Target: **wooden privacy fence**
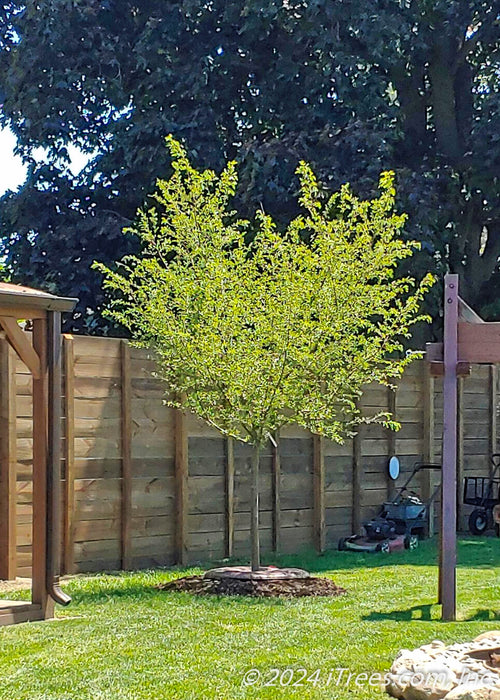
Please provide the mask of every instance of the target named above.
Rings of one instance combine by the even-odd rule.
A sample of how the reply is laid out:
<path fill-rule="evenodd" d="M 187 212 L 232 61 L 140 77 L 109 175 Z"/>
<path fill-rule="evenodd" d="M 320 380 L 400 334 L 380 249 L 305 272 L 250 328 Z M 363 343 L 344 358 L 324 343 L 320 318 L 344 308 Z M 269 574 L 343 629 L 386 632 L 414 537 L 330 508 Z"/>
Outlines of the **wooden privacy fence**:
<path fill-rule="evenodd" d="M 63 416 L 63 556 L 65 572 L 154 566 L 249 555 L 250 447 L 220 436 L 200 421 L 164 406 L 163 385 L 151 375 L 155 364 L 146 351 L 130 347 L 127 341 L 112 338 L 64 337 Z M 441 459 L 442 397 L 440 380 L 430 378 L 423 361 L 416 361 L 405 374 L 396 393 L 379 386 L 368 386 L 360 403 L 367 414 L 390 408 L 403 427 L 396 434 L 377 425 L 362 426 L 358 435 L 341 446 L 292 426 L 281 431 L 277 447 L 269 446 L 262 458 L 260 493 L 261 505 L 261 538 L 263 551 L 293 552 L 312 545 L 319 550 L 336 546 L 337 539 L 359 529 L 363 520 L 374 514 L 378 505 L 399 487 L 417 460 L 434 461 Z M 17 493 L 0 488 L 0 508 L 10 524 L 9 532 L 16 548 L 0 564 L 0 578 L 30 574 L 32 531 L 32 390 L 29 372 L 1 340 L 0 457 L 16 471 Z M 489 474 L 489 455 L 497 445 L 497 375 L 495 367 L 473 367 L 471 376 L 459 381 L 459 485 L 467 474 Z M 394 453 L 401 459 L 402 473 L 395 485 L 388 477 L 387 462 Z M 433 476 L 421 474 L 415 488 L 426 496 L 434 490 Z M 461 528 L 466 513 L 459 494 Z"/>

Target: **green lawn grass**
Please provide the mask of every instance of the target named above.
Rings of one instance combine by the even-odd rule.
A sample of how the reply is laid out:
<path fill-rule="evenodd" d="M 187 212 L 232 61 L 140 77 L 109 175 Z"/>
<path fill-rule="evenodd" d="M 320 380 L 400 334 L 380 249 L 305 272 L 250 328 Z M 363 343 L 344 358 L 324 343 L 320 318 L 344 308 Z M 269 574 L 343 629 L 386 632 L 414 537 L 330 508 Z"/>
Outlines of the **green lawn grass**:
<path fill-rule="evenodd" d="M 459 622 L 442 624 L 435 604 L 437 576 L 435 543 L 425 542 L 414 552 L 366 555 L 332 552 L 320 557 L 308 553 L 293 557 L 282 557 L 279 563 L 303 566 L 330 577 L 349 591 L 346 596 L 328 599 L 272 600 L 202 597 L 156 591 L 154 585 L 187 573 L 177 569 L 77 577 L 64 585 L 74 601 L 67 609 L 57 608 L 57 620 L 0 628 L 0 698 L 7 700 L 119 700 L 270 698 L 359 698 L 382 697 L 378 688 L 369 686 L 362 676 L 356 686 L 355 675 L 387 672 L 397 649 L 417 646 L 437 638 L 447 642 L 469 640 L 485 630 L 500 628 L 500 541 L 493 538 L 461 540 L 459 551 Z M 248 669 L 258 669 L 262 679 L 248 688 L 241 683 Z M 340 667 L 354 674 L 349 683 L 337 683 Z M 285 684 L 301 682 L 304 667 L 311 678 L 294 687 Z M 271 669 L 280 669 L 276 685 L 263 685 L 277 674 Z"/>

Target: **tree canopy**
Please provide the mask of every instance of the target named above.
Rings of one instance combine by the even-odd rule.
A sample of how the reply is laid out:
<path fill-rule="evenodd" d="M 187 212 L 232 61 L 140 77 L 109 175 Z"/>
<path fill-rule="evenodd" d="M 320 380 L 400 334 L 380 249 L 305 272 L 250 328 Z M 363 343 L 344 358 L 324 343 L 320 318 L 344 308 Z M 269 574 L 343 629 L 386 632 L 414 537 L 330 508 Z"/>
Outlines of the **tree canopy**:
<path fill-rule="evenodd" d="M 4 3 L 0 19 L 0 87 L 3 93 L 3 123 L 12 126 L 31 169 L 25 189 L 2 200 L 0 224 L 14 277 L 83 298 L 73 325 L 86 330 L 102 326 L 100 279 L 89 267 L 95 257 L 110 261 L 133 249 L 133 243 L 119 234 L 153 186 L 155 173 L 170 174 L 170 163 L 160 143 L 168 132 L 189 144 L 190 152 L 203 166 L 220 169 L 227 159 L 238 158 L 242 165 L 237 202 L 246 216 L 260 203 L 280 222 L 297 214 L 293 172 L 298 159 L 310 161 L 321 180 L 334 189 L 349 180 L 361 197 L 374 196 L 380 171 L 390 169 L 396 172 L 400 205 L 408 212 L 407 235 L 422 242 L 422 253 L 411 260 L 412 270 L 448 268 L 461 274 L 461 286 L 468 301 L 490 316 L 500 311 L 495 301 L 499 294 L 497 261 L 500 249 L 500 122 L 499 85 L 500 47 L 498 9 L 492 0 L 380 0 L 314 0 L 209 2 L 144 0 L 56 0 L 49 3 Z M 74 178 L 67 168 L 69 142 L 95 155 L 84 172 Z M 47 161 L 36 163 L 32 153 L 38 145 L 48 149 Z"/>
<path fill-rule="evenodd" d="M 230 208 L 238 184 L 235 164 L 230 162 L 219 177 L 212 170 L 198 171 L 190 163 L 184 149 L 173 138 L 168 140 L 175 170 L 170 180 L 158 180 L 153 207 L 142 211 L 132 232 L 142 241 L 142 254 L 126 256 L 115 271 L 100 265 L 107 286 L 115 297 L 109 314 L 131 331 L 133 339 L 155 351 L 169 404 L 192 411 L 222 433 L 253 445 L 257 481 L 260 449 L 281 426 L 294 423 L 339 442 L 362 421 L 380 422 L 393 427 L 392 417 L 384 412 L 362 417 L 356 404 L 366 383 L 375 382 L 390 386 L 415 356 L 403 351 L 402 340 L 410 338 L 412 328 L 422 317 L 419 305 L 434 280 L 428 274 L 419 285 L 413 278 L 395 275 L 399 261 L 409 258 L 420 245 L 399 237 L 406 216 L 394 213 L 394 191 L 391 172 L 381 175 L 379 196 L 371 200 L 358 200 L 345 184 L 338 193 L 326 197 L 310 167 L 302 162 L 297 171 L 300 183 L 299 207 L 303 211 L 282 230 L 267 213 L 258 211 L 251 240 L 246 237 L 250 224 Z"/>

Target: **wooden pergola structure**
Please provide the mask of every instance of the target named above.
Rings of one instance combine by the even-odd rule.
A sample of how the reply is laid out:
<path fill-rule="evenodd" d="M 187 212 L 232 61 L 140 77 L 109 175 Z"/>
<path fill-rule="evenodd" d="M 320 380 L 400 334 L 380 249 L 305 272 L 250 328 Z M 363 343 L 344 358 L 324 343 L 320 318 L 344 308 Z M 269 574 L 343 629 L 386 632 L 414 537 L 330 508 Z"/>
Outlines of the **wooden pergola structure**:
<path fill-rule="evenodd" d="M 61 515 L 60 511 L 61 415 L 61 314 L 72 310 L 78 300 L 55 296 L 41 291 L 0 282 L 0 326 L 3 336 L 31 372 L 33 381 L 33 479 L 32 586 L 31 602 L 0 600 L 0 625 L 53 618 L 54 603 L 67 604 L 71 599 L 59 588 Z M 16 461 L 11 458 L 8 444 L 0 444 L 0 579 L 13 579 L 16 575 Z M 16 440 L 16 424 L 5 411 L 0 410 L 2 442 Z M 7 365 L 7 371 L 1 371 L 2 383 L 0 390 L 3 394 L 14 390 L 15 371 Z M 19 327 L 18 320 L 32 320 L 32 338 Z"/>
<path fill-rule="evenodd" d="M 459 297 L 459 277 L 455 274 L 447 274 L 445 278 L 444 291 L 444 322 L 443 343 L 428 344 L 426 350 L 426 359 L 430 364 L 431 373 L 437 376 L 443 376 L 443 431 L 442 454 L 442 504 L 440 550 L 439 599 L 442 605 L 442 619 L 448 621 L 456 620 L 456 554 L 457 506 L 456 502 L 457 486 L 457 377 L 469 373 L 471 364 L 494 364 L 500 362 L 500 322 L 485 322 Z"/>

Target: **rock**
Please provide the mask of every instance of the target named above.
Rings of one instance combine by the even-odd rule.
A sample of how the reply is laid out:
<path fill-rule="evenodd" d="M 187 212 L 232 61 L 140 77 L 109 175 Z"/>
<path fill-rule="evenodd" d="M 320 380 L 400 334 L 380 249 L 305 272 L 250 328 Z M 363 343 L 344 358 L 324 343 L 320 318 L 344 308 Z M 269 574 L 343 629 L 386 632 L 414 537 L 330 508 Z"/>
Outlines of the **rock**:
<path fill-rule="evenodd" d="M 438 640 L 435 640 L 429 644 L 421 646 L 419 649 L 425 653 L 433 658 L 436 658 L 443 653 L 446 648 L 446 646 L 443 642 Z"/>
<path fill-rule="evenodd" d="M 483 633 L 476 637 L 473 641 L 476 642 L 480 642 L 485 640 L 491 642 L 498 642 L 500 645 L 500 631 L 494 630 Z"/>
<path fill-rule="evenodd" d="M 402 649 L 397 655 L 386 678 L 386 693 L 402 700 L 500 700 L 500 632 L 492 631 L 479 636 L 472 642 L 446 646 L 443 642 L 436 640 L 415 650 Z"/>
<path fill-rule="evenodd" d="M 408 689 L 408 684 L 401 681 L 400 677 L 389 674 L 386 677 L 386 682 L 385 689 L 387 693 L 391 696 L 400 700 L 404 697 L 404 692 Z"/>
<path fill-rule="evenodd" d="M 436 686 L 433 684 L 429 685 L 425 684 L 423 685 L 410 685 L 405 691 L 403 695 L 403 700 L 442 700 L 448 696 L 449 687 Z"/>
<path fill-rule="evenodd" d="M 421 649 L 412 651 L 404 650 L 397 655 L 387 679 L 386 691 L 394 697 L 406 700 L 441 700 L 458 683 L 458 679 L 450 664 L 432 658 Z M 459 663 L 457 671 L 461 672 L 462 668 Z"/>
<path fill-rule="evenodd" d="M 500 700 L 500 687 L 488 685 L 478 687 L 468 684 L 459 685 L 454 688 L 445 696 L 445 700 Z"/>

